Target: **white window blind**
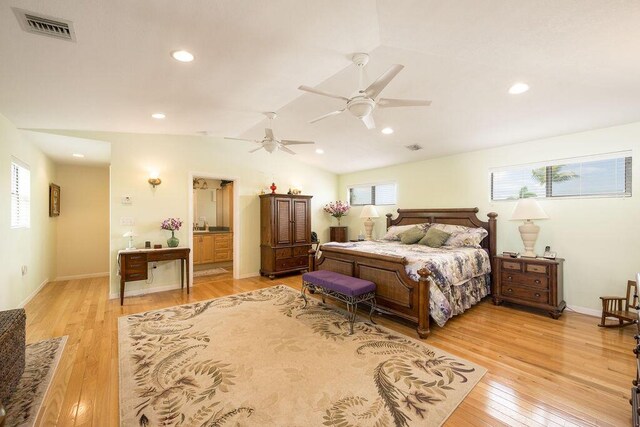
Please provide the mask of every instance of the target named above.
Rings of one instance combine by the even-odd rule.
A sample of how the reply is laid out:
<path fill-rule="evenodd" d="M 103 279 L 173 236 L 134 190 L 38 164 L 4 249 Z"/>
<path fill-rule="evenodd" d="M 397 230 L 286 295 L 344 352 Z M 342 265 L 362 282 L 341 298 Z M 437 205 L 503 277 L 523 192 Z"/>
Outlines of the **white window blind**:
<path fill-rule="evenodd" d="M 383 183 L 381 184 L 376 184 L 358 185 L 349 187 L 349 203 L 353 206 L 376 205 L 392 205 L 396 204 L 396 183 Z"/>
<path fill-rule="evenodd" d="M 631 152 L 620 152 L 595 156 L 567 159 L 542 163 L 515 166 L 495 169 L 491 171 L 491 200 L 510 200 L 529 197 L 551 198 L 574 197 L 609 197 L 614 196 L 627 197 L 631 196 L 632 172 L 632 161 Z"/>
<path fill-rule="evenodd" d="M 28 166 L 16 160 L 12 160 L 11 167 L 11 228 L 30 228 L 30 171 Z"/>

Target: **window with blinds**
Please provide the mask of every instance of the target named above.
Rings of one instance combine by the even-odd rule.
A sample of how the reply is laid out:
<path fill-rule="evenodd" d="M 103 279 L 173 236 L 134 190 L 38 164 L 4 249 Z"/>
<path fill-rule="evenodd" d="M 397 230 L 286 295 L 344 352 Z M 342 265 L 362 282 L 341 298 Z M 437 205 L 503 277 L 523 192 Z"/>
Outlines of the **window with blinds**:
<path fill-rule="evenodd" d="M 392 205 L 396 204 L 396 187 L 395 183 L 383 183 L 381 184 L 376 184 L 358 185 L 349 187 L 349 203 L 353 206 L 376 205 Z"/>
<path fill-rule="evenodd" d="M 548 198 L 579 197 L 630 197 L 632 189 L 632 157 L 630 152 L 623 152 L 526 165 L 492 169 L 490 174 L 491 184 L 491 200 L 512 200 L 529 197 Z"/>
<path fill-rule="evenodd" d="M 11 165 L 11 228 L 30 228 L 30 171 L 28 166 L 16 160 L 12 160 Z"/>

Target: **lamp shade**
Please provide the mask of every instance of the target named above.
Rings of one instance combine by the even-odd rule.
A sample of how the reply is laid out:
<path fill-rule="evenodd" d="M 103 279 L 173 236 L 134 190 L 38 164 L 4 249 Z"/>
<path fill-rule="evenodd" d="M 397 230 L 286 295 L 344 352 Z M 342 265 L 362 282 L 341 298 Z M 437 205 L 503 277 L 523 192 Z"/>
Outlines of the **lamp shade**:
<path fill-rule="evenodd" d="M 548 219 L 549 217 L 539 204 L 534 198 L 523 198 L 519 200 L 514 209 L 510 219 L 513 220 L 523 220 L 544 219 Z"/>
<path fill-rule="evenodd" d="M 379 216 L 374 206 L 372 205 L 366 205 L 362 210 L 360 216 L 360 218 L 378 218 Z"/>

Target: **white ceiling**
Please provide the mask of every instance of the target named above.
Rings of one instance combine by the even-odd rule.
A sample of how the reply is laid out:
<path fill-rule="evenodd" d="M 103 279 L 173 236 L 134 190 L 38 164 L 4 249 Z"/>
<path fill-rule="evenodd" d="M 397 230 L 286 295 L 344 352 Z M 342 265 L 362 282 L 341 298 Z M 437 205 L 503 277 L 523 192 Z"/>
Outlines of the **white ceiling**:
<path fill-rule="evenodd" d="M 267 122 L 259 112 L 274 110 L 280 115 L 273 125 L 277 138 L 312 140 L 325 150 L 325 155 L 315 155 L 313 146 L 294 147 L 300 160 L 340 173 L 636 121 L 640 121 L 640 57 L 636 48 L 640 35 L 640 2 L 628 0 L 447 0 L 276 1 L 148 0 L 65 0 L 0 0 L 0 111 L 19 127 L 180 134 L 208 131 L 209 135 L 260 138 Z M 310 125 L 307 120 L 341 107 L 340 101 L 299 92 L 296 87 L 302 84 L 349 96 L 357 86 L 357 70 L 348 60 L 353 52 L 371 53 L 367 74 L 371 81 L 396 62 L 406 67 L 382 93 L 384 97 L 432 99 L 432 107 L 388 109 L 374 112 L 378 130 L 369 130 L 347 113 Z M 77 44 L 24 33 L 9 7 L 13 6 L 74 21 Z M 197 56 L 192 64 L 180 64 L 170 58 L 170 51 L 187 48 Z M 506 91 L 515 81 L 527 81 L 532 90 L 516 97 Z M 149 116 L 158 110 L 167 113 L 167 119 L 158 122 Z M 381 135 L 379 129 L 389 125 L 397 131 L 391 136 Z M 425 149 L 412 153 L 402 146 L 418 143 Z"/>
<path fill-rule="evenodd" d="M 25 130 L 23 132 L 26 137 L 37 146 L 50 158 L 57 163 L 64 164 L 87 165 L 105 165 L 110 163 L 111 153 L 111 147 L 110 143 L 104 141 L 60 135 L 43 132 Z M 72 156 L 75 154 L 79 154 L 84 155 L 83 159 Z"/>

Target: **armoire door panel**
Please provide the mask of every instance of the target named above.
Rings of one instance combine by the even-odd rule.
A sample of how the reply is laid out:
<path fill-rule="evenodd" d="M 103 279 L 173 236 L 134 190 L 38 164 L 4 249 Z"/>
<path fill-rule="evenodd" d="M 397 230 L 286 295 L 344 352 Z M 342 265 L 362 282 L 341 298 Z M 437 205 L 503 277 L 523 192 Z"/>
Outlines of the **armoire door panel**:
<path fill-rule="evenodd" d="M 291 231 L 291 226 L 292 222 L 291 213 L 291 199 L 276 199 L 275 205 L 276 213 L 276 244 L 282 245 L 292 244 Z"/>
<path fill-rule="evenodd" d="M 308 220 L 308 209 L 309 209 L 307 200 L 294 200 L 293 203 L 294 228 L 293 232 L 294 238 L 294 243 L 307 243 L 310 239 L 310 234 Z"/>

